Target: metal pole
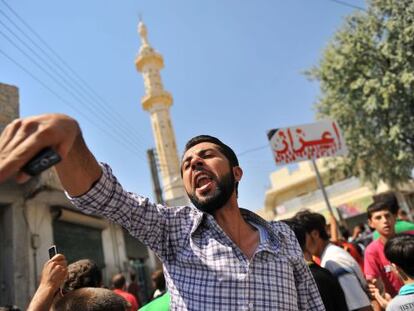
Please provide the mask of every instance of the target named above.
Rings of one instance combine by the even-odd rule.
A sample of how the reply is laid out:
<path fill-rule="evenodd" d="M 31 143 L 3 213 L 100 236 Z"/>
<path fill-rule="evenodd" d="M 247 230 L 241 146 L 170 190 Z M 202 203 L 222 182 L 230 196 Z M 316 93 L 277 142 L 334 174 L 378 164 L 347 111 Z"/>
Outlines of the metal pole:
<path fill-rule="evenodd" d="M 331 206 L 324 186 L 323 183 L 321 176 L 316 163 L 315 160 L 312 159 L 311 161 L 316 174 L 317 180 L 318 183 L 321 190 L 326 204 L 331 215 L 334 216 L 332 207 Z"/>
<path fill-rule="evenodd" d="M 160 204 L 163 204 L 162 191 L 160 184 L 157 167 L 155 157 L 154 149 L 148 149 L 147 152 L 147 156 L 151 172 L 152 179 L 153 185 L 153 190 L 156 198 L 156 202 Z"/>

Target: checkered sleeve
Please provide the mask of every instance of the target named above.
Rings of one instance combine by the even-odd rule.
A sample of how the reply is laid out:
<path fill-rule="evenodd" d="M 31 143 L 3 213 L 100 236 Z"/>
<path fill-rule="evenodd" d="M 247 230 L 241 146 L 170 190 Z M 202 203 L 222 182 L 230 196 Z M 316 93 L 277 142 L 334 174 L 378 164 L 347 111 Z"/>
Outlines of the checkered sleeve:
<path fill-rule="evenodd" d="M 169 252 L 174 251 L 174 247 L 178 247 L 169 234 L 171 230 L 175 233 L 172 237 L 179 239 L 176 233 L 178 229 L 169 226 L 181 226 L 182 224 L 175 222 L 171 222 L 172 215 L 179 208 L 167 207 L 162 205 L 151 203 L 148 198 L 125 191 L 112 172 L 111 168 L 106 164 L 101 163 L 103 174 L 100 178 L 86 194 L 78 197 L 72 197 L 68 196 L 72 203 L 84 213 L 103 216 L 127 229 L 130 234 L 152 249 L 161 258 L 167 256 Z"/>

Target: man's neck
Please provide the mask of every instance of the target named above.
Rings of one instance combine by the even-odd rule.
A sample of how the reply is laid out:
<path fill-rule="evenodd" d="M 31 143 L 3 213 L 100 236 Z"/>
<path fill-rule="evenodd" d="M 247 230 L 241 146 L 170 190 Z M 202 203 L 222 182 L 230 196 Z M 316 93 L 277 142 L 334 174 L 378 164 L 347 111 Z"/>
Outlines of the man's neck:
<path fill-rule="evenodd" d="M 385 245 L 386 242 L 390 239 L 395 236 L 395 232 L 387 235 L 384 235 L 380 233 L 379 238 L 384 245 Z"/>
<path fill-rule="evenodd" d="M 330 241 L 328 240 L 323 240 L 320 242 L 320 246 L 318 247 L 317 256 L 318 257 L 320 258 L 328 245 L 330 244 Z"/>
<path fill-rule="evenodd" d="M 227 204 L 215 212 L 214 217 L 217 223 L 234 243 L 238 246 L 243 253 L 250 259 L 253 255 L 258 245 L 260 240 L 259 236 L 259 232 L 255 228 L 245 221 L 242 215 L 237 203 L 237 199 L 231 198 Z"/>

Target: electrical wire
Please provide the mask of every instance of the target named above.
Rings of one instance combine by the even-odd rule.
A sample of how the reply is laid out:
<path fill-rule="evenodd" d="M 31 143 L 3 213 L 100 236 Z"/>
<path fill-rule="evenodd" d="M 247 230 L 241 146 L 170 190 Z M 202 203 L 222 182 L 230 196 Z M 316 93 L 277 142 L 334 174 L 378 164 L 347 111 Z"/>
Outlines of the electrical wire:
<path fill-rule="evenodd" d="M 0 49 L 0 53 L 9 60 L 40 84 L 62 102 L 78 113 L 82 116 L 89 122 L 100 130 L 113 138 L 115 142 L 117 142 L 122 145 L 127 149 L 133 154 L 141 158 L 145 159 L 142 154 L 138 153 L 128 145 L 118 139 L 118 137 L 113 135 L 113 133 L 109 131 L 91 118 L 81 110 L 74 105 L 65 98 L 61 96 L 61 95 L 51 88 L 44 82 L 39 78 L 28 70 L 13 58 L 4 51 Z"/>
<path fill-rule="evenodd" d="M 34 63 L 39 68 L 49 76 L 54 82 L 58 84 L 69 93 L 78 101 L 82 102 L 87 100 L 84 96 L 75 89 L 75 90 L 68 88 L 67 85 L 71 85 L 69 80 L 68 81 L 58 73 L 54 71 L 54 68 L 50 66 L 47 62 L 43 62 L 48 66 L 49 71 L 48 71 L 28 54 L 23 51 L 14 41 L 0 30 L 0 34 L 3 35 L 6 39 L 8 41 L 13 45 L 22 53 Z M 114 127 L 115 131 L 121 134 L 120 136 L 124 138 L 129 139 L 129 144 L 134 145 L 134 141 L 128 136 L 124 137 L 122 132 L 117 131 L 118 127 Z M 26 46 L 33 54 L 42 60 L 42 56 L 38 55 L 36 51 L 33 50 L 30 46 Z M 91 108 L 93 107 L 86 105 L 85 106 L 88 110 L 95 114 L 97 112 Z M 0 19 L 0 25 L 2 25 L 13 34 L 13 33 Z M 101 120 L 101 122 L 106 123 L 106 120 L 97 115 L 97 118 Z M 58 75 L 62 83 L 59 83 L 56 78 L 53 74 Z M 17 38 L 20 42 L 25 45 L 24 41 L 20 41 L 22 39 Z"/>
<path fill-rule="evenodd" d="M 237 154 L 238 157 L 240 157 L 250 153 L 265 149 L 265 148 L 269 148 L 269 145 L 267 144 L 265 145 L 264 145 L 252 148 L 244 151 Z"/>
<path fill-rule="evenodd" d="M 344 6 L 345 6 L 359 10 L 366 12 L 368 11 L 365 8 L 352 4 L 349 3 L 344 1 L 338 0 L 327 0 Z"/>
<path fill-rule="evenodd" d="M 36 66 L 50 77 L 52 81 L 56 83 L 78 101 L 82 103 L 86 102 L 91 103 L 94 107 L 100 111 L 100 107 L 98 107 L 75 88 L 72 87 L 72 83 L 69 81 L 52 67 L 50 65 L 46 60 L 34 50 L 23 40 L 14 32 L 6 25 L 0 20 L 0 24 L 7 30 L 23 45 L 32 53 L 30 55 L 24 51 L 16 42 L 0 30 L 0 34 L 16 48 L 23 54 L 33 62 Z M 120 131 L 118 126 L 114 126 L 113 130 L 118 133 L 120 138 L 128 140 L 128 144 L 133 145 L 139 150 L 143 148 L 137 145 L 135 141 L 131 137 Z M 99 115 L 91 106 L 86 104 L 85 107 L 103 123 L 109 123 Z M 39 63 L 38 60 L 47 66 L 48 70 L 46 70 L 44 66 Z M 37 57 L 36 61 L 31 55 L 33 54 Z"/>
<path fill-rule="evenodd" d="M 125 124 L 132 128 L 131 124 L 116 111 L 108 111 L 109 103 L 104 99 L 83 79 L 79 75 L 41 36 L 4 0 L 1 0 L 13 15 L 50 51 L 50 53 L 48 53 L 38 44 L 23 30 L 6 14 L 3 11 L 2 13 L 28 40 L 46 55 L 51 62 L 63 72 L 70 77 L 69 73 L 76 78 L 72 80 L 87 94 L 96 100 L 105 104 L 101 106 L 104 111 L 110 115 L 111 119 L 114 118 L 121 124 Z M 148 144 L 148 141 L 139 135 L 135 136 L 142 142 Z M 55 61 L 54 57 L 64 65 L 60 66 L 59 62 Z M 63 66 L 67 68 L 67 70 L 64 69 Z M 77 81 L 78 79 L 80 83 Z"/>

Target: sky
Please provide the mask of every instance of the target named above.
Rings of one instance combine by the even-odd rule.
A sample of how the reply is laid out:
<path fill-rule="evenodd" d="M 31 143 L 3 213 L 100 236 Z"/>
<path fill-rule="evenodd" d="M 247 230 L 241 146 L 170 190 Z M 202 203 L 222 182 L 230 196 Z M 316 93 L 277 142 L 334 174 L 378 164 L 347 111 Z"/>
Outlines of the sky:
<path fill-rule="evenodd" d="M 173 95 L 174 103 L 170 111 L 180 157 L 187 140 L 196 135 L 205 134 L 216 136 L 235 150 L 244 173 L 239 189 L 239 206 L 255 211 L 264 207 L 265 192 L 270 186 L 269 174 L 277 169 L 265 133 L 270 129 L 309 123 L 315 120 L 314 105 L 320 93 L 318 83 L 307 80 L 304 72 L 319 63 L 324 49 L 344 20 L 355 9 L 333 0 L 211 0 L 207 1 L 171 0 L 122 1 L 92 0 L 53 1 L 49 0 L 29 1 L 0 0 L 0 82 L 17 86 L 20 93 L 20 115 L 27 116 L 55 112 L 68 114 L 79 121 L 87 144 L 98 160 L 109 163 L 125 189 L 154 198 L 146 150 L 155 146 L 148 113 L 142 109 L 140 100 L 144 93 L 143 77 L 136 71 L 134 62 L 140 45 L 137 27 L 140 15 L 148 28 L 149 43 L 164 56 L 165 67 L 161 73 L 165 89 Z M 365 6 L 363 0 L 347 0 L 348 5 Z"/>

